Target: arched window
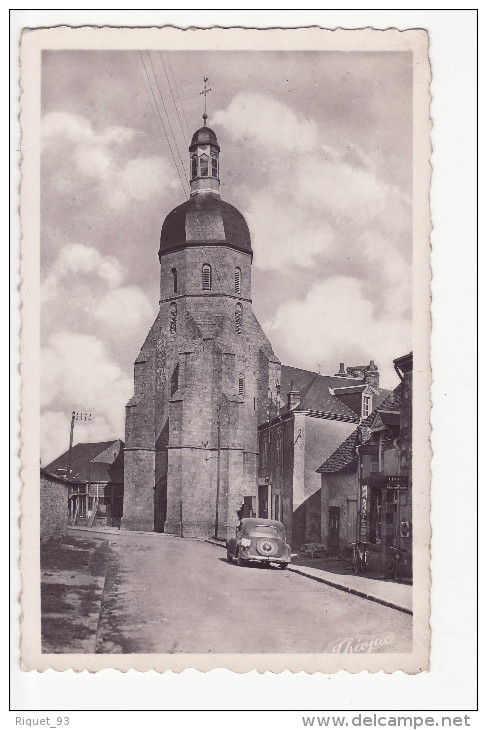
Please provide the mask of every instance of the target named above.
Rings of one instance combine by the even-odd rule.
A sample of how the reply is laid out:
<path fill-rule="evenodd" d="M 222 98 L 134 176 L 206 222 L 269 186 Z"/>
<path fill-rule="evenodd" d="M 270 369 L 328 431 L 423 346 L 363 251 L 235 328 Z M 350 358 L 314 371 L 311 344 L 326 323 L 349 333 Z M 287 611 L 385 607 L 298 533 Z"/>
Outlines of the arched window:
<path fill-rule="evenodd" d="M 173 302 L 170 306 L 170 325 L 169 329 L 171 334 L 175 334 L 177 330 L 177 306 L 175 302 Z"/>
<path fill-rule="evenodd" d="M 206 264 L 202 266 L 202 289 L 206 291 L 211 290 L 211 269 L 210 265 Z"/>
<path fill-rule="evenodd" d="M 241 373 L 238 378 L 238 395 L 240 396 L 244 396 L 245 394 L 245 388 L 244 375 Z"/>
<path fill-rule="evenodd" d="M 208 165 L 209 159 L 207 155 L 202 155 L 200 158 L 200 176 L 208 176 Z"/>
<path fill-rule="evenodd" d="M 237 303 L 235 307 L 235 329 L 237 334 L 242 334 L 243 318 L 243 308 L 241 303 Z"/>
<path fill-rule="evenodd" d="M 197 177 L 197 155 L 193 155 L 191 158 L 191 177 L 192 179 Z"/>
<path fill-rule="evenodd" d="M 211 167 L 212 171 L 211 173 L 213 177 L 218 177 L 218 160 L 215 152 L 212 149 L 211 154 Z"/>
<path fill-rule="evenodd" d="M 238 267 L 235 268 L 234 277 L 235 291 L 236 295 L 241 293 L 241 269 Z"/>
<path fill-rule="evenodd" d="M 173 286 L 173 293 L 177 293 L 177 270 L 174 268 L 172 268 L 171 271 Z"/>

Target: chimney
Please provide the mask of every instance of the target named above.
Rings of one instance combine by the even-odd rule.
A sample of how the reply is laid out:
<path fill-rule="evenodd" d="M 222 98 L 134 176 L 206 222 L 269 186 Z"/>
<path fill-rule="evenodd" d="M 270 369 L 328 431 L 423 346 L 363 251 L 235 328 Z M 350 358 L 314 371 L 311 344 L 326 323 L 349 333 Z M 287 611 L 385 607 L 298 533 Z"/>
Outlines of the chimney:
<path fill-rule="evenodd" d="M 335 377 L 346 377 L 347 374 L 345 370 L 344 363 L 342 362 L 340 363 L 339 372 L 335 374 Z"/>
<path fill-rule="evenodd" d="M 375 388 L 379 388 L 379 381 L 380 375 L 377 366 L 372 359 L 365 373 L 365 383 Z"/>
<path fill-rule="evenodd" d="M 292 390 L 287 393 L 288 399 L 287 406 L 289 410 L 293 409 L 299 405 L 300 401 L 300 393 L 301 392 Z"/>

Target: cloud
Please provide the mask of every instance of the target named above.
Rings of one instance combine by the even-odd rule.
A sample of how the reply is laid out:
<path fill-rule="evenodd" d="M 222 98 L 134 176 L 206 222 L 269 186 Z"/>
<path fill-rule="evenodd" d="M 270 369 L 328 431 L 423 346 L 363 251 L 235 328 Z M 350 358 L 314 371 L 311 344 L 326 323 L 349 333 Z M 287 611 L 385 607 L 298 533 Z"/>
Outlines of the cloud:
<path fill-rule="evenodd" d="M 130 145 L 139 134 L 137 130 L 125 127 L 111 126 L 99 132 L 95 131 L 90 121 L 83 116 L 57 111 L 49 113 L 43 117 L 41 135 L 45 164 L 49 165 L 49 174 L 45 177 L 57 195 L 86 198 L 95 191 L 111 211 L 121 211 L 131 203 L 139 203 L 157 198 L 174 185 L 174 175 L 165 159 L 158 156 L 130 157 Z"/>
<path fill-rule="evenodd" d="M 298 114 L 281 102 L 257 93 L 245 93 L 241 92 L 234 97 L 226 110 L 218 110 L 214 115 L 214 124 L 224 126 L 229 132 L 232 138 L 256 142 L 264 147 L 278 148 L 283 151 L 294 150 L 302 151 L 314 148 L 318 141 L 318 129 L 315 122 Z"/>
<path fill-rule="evenodd" d="M 92 247 L 77 243 L 68 243 L 60 251 L 56 259 L 50 268 L 48 273 L 41 286 L 41 300 L 47 302 L 59 295 L 59 287 L 67 281 L 68 285 L 72 287 L 73 281 L 78 275 L 99 279 L 101 283 L 111 288 L 119 286 L 124 278 L 124 273 L 120 262 L 113 256 L 102 255 L 98 250 Z"/>
<path fill-rule="evenodd" d="M 48 452 L 52 455 L 55 443 L 57 449 L 60 442 L 58 431 L 65 432 L 61 425 L 67 421 L 60 418 L 59 414 L 70 414 L 73 409 L 91 412 L 93 416 L 93 424 L 90 428 L 90 435 L 97 434 L 99 438 L 123 437 L 124 429 L 124 407 L 132 392 L 132 382 L 112 358 L 103 342 L 92 335 L 78 334 L 62 331 L 51 334 L 46 345 L 41 351 L 41 406 L 44 410 L 41 433 L 43 459 Z M 65 443 L 61 450 L 67 448 Z"/>
<path fill-rule="evenodd" d="M 153 309 L 146 296 L 138 286 L 127 286 L 109 291 L 92 311 L 95 317 L 108 328 L 114 328 L 118 332 L 123 332 L 123 337 L 128 337 L 139 331 L 147 330 L 154 315 Z"/>
<path fill-rule="evenodd" d="M 284 273 L 292 268 L 310 269 L 320 262 L 331 262 L 335 270 L 356 276 L 361 266 L 376 281 L 378 293 L 394 284 L 398 308 L 406 309 L 405 297 L 408 292 L 410 272 L 405 257 L 411 244 L 411 205 L 400 190 L 380 177 L 373 159 L 354 142 L 338 149 L 323 143 L 317 122 L 300 116 L 285 104 L 261 95 L 238 93 L 227 108 L 216 113 L 215 122 L 225 127 L 232 138 L 259 142 L 259 175 L 254 175 L 245 210 L 252 236 L 256 268 Z"/>
<path fill-rule="evenodd" d="M 411 325 L 408 319 L 386 310 L 377 314 L 371 301 L 365 297 L 360 281 L 351 277 L 338 276 L 328 279 L 313 286 L 305 298 L 291 300 L 279 306 L 275 315 L 264 327 L 278 355 L 283 362 L 309 369 L 316 370 L 320 362 L 321 372 L 335 373 L 341 360 L 349 364 L 365 363 L 373 359 L 379 364 L 381 375 L 381 386 L 392 387 L 397 383 L 391 360 L 411 350 Z"/>

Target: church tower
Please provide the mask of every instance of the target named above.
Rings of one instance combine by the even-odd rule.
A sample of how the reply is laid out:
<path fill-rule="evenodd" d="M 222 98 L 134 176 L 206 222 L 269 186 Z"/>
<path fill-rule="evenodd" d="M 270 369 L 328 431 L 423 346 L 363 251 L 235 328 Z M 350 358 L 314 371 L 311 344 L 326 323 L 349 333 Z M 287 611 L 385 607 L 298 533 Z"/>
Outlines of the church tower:
<path fill-rule="evenodd" d="M 267 419 L 269 398 L 276 402 L 281 366 L 252 311 L 251 286 L 252 247 L 248 227 L 242 213 L 220 198 L 220 148 L 215 132 L 206 126 L 206 111 L 204 125 L 194 133 L 189 149 L 190 198 L 168 214 L 162 226 L 159 251 L 160 273 L 160 295 L 159 312 L 134 364 L 134 396 L 126 406 L 126 425 L 124 507 L 122 530 L 162 531 L 181 536 L 218 536 L 224 538 L 232 532 L 238 520 L 237 512 L 257 494 L 258 424 Z"/>

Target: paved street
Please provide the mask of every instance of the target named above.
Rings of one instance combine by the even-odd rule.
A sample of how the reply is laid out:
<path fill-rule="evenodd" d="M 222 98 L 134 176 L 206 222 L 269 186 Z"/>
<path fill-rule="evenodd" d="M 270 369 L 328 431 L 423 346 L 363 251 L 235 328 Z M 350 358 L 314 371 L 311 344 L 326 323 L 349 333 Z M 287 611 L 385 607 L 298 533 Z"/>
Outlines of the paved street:
<path fill-rule="evenodd" d="M 161 535 L 121 533 L 110 535 L 91 533 L 89 537 L 109 539 L 110 547 L 96 643 L 96 653 L 212 653 L 319 652 L 330 651 L 330 646 L 349 637 L 364 636 L 393 636 L 393 646 L 386 645 L 386 651 L 411 651 L 412 616 L 343 592 L 290 572 L 258 567 L 241 567 L 226 562 L 224 549 L 207 543 Z"/>

